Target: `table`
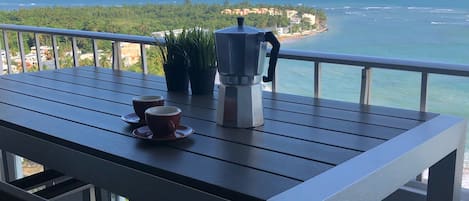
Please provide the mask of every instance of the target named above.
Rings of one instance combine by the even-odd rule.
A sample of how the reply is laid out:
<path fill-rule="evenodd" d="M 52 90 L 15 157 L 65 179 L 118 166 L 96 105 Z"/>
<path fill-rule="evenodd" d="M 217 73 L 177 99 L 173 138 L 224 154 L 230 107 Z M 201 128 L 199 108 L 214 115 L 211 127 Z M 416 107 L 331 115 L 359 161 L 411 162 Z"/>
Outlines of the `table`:
<path fill-rule="evenodd" d="M 264 92 L 263 97 L 265 122 L 263 126 L 251 129 L 236 129 L 217 126 L 215 122 L 216 115 L 217 95 L 201 96 L 190 96 L 186 94 L 167 92 L 164 79 L 160 77 L 93 67 L 82 67 L 48 71 L 0 76 L 0 149 L 29 158 L 64 173 L 135 200 L 354 200 L 379 200 L 385 198 L 426 168 L 431 167 L 427 200 L 458 200 L 461 178 L 466 123 L 464 119 L 445 115 L 311 98 L 277 93 Z M 120 116 L 132 112 L 131 97 L 144 94 L 152 94 L 166 96 L 167 104 L 180 107 L 183 112 L 182 123 L 195 129 L 196 133 L 185 139 L 166 143 L 144 141 L 130 136 L 133 127 L 120 120 Z"/>

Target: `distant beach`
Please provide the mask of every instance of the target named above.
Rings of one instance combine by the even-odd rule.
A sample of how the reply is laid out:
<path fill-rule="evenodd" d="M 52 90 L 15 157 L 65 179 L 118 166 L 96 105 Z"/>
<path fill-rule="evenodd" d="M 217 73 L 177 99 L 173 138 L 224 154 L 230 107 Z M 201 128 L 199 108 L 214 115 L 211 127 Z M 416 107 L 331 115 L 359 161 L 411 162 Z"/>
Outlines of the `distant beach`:
<path fill-rule="evenodd" d="M 303 31 L 298 33 L 288 34 L 283 34 L 278 36 L 279 41 L 284 42 L 293 42 L 299 40 L 305 39 L 305 38 L 314 36 L 321 33 L 329 31 L 328 30 L 327 26 L 323 28 L 318 30 L 313 30 Z"/>

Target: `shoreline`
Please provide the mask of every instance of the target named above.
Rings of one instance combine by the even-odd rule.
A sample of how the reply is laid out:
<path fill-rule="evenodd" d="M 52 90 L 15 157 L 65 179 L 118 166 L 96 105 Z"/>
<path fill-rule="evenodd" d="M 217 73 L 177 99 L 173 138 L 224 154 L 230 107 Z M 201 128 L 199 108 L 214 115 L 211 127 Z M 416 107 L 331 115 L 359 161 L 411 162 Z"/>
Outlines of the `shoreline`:
<path fill-rule="evenodd" d="M 283 34 L 278 36 L 278 40 L 281 42 L 291 42 L 314 36 L 320 33 L 322 33 L 328 31 L 328 28 L 326 27 L 323 28 L 318 30 L 311 30 L 305 31 L 289 34 Z"/>

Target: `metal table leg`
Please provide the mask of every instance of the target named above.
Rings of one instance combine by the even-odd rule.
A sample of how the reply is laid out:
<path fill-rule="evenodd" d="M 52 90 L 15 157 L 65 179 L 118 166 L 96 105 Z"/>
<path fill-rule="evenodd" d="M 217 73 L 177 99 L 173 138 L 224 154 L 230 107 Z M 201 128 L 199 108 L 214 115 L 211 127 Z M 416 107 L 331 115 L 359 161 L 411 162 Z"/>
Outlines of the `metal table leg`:
<path fill-rule="evenodd" d="M 449 201 L 459 201 L 460 199 L 461 186 L 463 166 L 464 154 L 464 144 L 465 140 L 461 139 L 458 149 L 452 152 L 445 157 L 434 165 L 430 167 L 429 172 L 429 177 L 427 193 L 427 201 L 440 201 L 444 200 Z"/>

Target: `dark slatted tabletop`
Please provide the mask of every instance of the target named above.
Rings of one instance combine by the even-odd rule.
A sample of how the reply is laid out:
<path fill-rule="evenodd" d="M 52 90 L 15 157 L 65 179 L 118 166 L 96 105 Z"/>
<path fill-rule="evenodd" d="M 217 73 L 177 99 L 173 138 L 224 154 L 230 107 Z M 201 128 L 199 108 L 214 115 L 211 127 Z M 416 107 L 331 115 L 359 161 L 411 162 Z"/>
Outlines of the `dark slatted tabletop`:
<path fill-rule="evenodd" d="M 437 116 L 433 114 L 374 106 L 362 106 L 358 104 L 265 92 L 263 98 L 265 122 L 263 126 L 251 129 L 235 129 L 218 126 L 215 122 L 216 116 L 217 95 L 203 96 L 192 96 L 185 94 L 167 92 L 164 79 L 156 76 L 147 76 L 136 73 L 113 71 L 109 69 L 89 67 L 82 67 L 12 75 L 0 77 L 0 122 L 2 126 L 109 161 L 228 199 L 245 200 L 266 200 L 369 150 Z M 145 94 L 165 96 L 167 105 L 173 105 L 182 109 L 183 113 L 182 123 L 193 128 L 196 132 L 188 138 L 176 141 L 163 143 L 145 141 L 131 137 L 130 133 L 135 128 L 122 121 L 119 116 L 134 112 L 130 101 L 132 97 Z M 44 155 L 53 154 L 44 150 Z"/>

